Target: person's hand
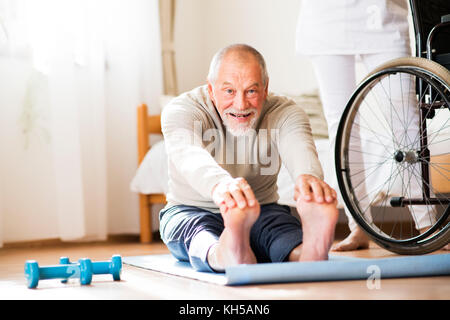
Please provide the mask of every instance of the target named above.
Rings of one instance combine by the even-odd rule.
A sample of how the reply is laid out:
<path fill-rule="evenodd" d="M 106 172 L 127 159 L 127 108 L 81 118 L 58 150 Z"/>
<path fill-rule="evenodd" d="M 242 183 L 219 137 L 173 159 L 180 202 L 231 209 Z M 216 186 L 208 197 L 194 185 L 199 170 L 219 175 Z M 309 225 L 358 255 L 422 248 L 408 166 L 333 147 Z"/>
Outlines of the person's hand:
<path fill-rule="evenodd" d="M 248 207 L 253 207 L 259 204 L 250 186 L 247 181 L 243 178 L 236 178 L 228 181 L 218 183 L 213 189 L 212 194 L 212 198 L 215 204 L 219 206 L 221 212 L 225 212 L 228 208 L 232 208 L 237 207 L 241 209 Z"/>
<path fill-rule="evenodd" d="M 314 201 L 318 203 L 332 203 L 336 201 L 337 197 L 336 191 L 332 188 L 326 183 L 322 180 L 314 176 L 306 174 L 303 174 L 298 177 L 295 184 L 294 195 L 294 200 L 298 202 L 299 198 L 307 202 Z"/>

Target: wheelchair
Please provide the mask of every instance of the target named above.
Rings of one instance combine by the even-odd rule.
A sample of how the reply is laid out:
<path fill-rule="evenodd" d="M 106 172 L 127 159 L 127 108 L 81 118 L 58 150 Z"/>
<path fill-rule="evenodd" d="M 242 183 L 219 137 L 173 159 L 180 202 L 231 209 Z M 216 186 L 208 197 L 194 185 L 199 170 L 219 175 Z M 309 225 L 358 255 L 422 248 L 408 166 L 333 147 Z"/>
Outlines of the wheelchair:
<path fill-rule="evenodd" d="M 426 254 L 441 248 L 450 242 L 450 31 L 450 0 L 410 0 L 410 4 L 416 44 L 416 56 L 391 60 L 373 70 L 359 85 L 350 98 L 340 121 L 336 137 L 335 160 L 337 179 L 344 203 L 357 223 L 375 243 L 388 250 L 400 254 Z"/>

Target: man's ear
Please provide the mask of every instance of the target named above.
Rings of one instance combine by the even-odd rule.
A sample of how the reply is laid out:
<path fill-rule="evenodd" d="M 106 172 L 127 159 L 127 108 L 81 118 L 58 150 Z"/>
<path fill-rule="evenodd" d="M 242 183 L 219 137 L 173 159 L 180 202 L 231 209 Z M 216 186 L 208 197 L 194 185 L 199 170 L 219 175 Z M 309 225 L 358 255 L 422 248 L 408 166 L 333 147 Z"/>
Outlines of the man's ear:
<path fill-rule="evenodd" d="M 207 84 L 208 92 L 209 96 L 212 102 L 215 104 L 214 94 L 213 92 L 213 88 L 212 84 L 208 81 L 207 80 Z"/>
<path fill-rule="evenodd" d="M 268 77 L 267 79 L 265 87 L 265 91 L 264 89 L 266 97 L 267 97 L 268 93 L 269 79 Z"/>

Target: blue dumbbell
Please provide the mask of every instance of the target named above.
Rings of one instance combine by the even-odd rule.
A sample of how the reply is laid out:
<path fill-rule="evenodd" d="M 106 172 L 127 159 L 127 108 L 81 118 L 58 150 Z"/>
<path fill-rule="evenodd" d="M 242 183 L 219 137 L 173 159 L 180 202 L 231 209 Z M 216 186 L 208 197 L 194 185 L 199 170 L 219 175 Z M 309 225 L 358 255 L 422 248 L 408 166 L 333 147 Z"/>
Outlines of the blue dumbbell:
<path fill-rule="evenodd" d="M 25 274 L 27 281 L 28 288 L 36 288 L 38 284 L 39 280 L 52 279 L 67 279 L 72 277 L 79 278 L 80 284 L 85 285 L 90 284 L 92 280 L 93 268 L 92 263 L 90 259 L 80 259 L 78 263 L 74 264 L 53 265 L 49 266 L 39 267 L 38 263 L 34 260 L 30 260 L 26 261 L 24 268 Z"/>
<path fill-rule="evenodd" d="M 121 273 L 122 267 L 122 260 L 120 255 L 113 255 L 110 261 L 106 261 L 92 262 L 93 274 L 111 274 L 114 281 L 119 281 Z M 70 264 L 70 261 L 68 257 L 60 257 L 60 264 Z M 67 280 L 62 280 L 63 283 L 67 282 Z"/>

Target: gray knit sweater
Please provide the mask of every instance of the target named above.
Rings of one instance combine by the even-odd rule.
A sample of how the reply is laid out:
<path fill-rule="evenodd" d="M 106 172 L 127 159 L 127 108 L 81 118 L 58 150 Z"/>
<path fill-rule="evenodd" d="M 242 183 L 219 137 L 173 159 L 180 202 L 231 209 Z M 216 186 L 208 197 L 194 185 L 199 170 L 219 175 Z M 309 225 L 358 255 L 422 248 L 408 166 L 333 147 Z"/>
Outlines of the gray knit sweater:
<path fill-rule="evenodd" d="M 175 98 L 163 109 L 161 121 L 168 159 L 169 178 L 166 208 L 180 204 L 200 207 L 215 212 L 220 212 L 211 197 L 213 187 L 222 180 L 241 177 L 247 180 L 261 205 L 278 201 L 277 184 L 277 176 L 282 160 L 294 182 L 300 174 L 311 174 L 323 180 L 323 173 L 316 151 L 307 115 L 295 102 L 283 96 L 269 94 L 264 104 L 255 128 L 244 136 L 234 137 L 225 129 L 220 116 L 208 95 L 207 85 L 204 85 Z"/>

